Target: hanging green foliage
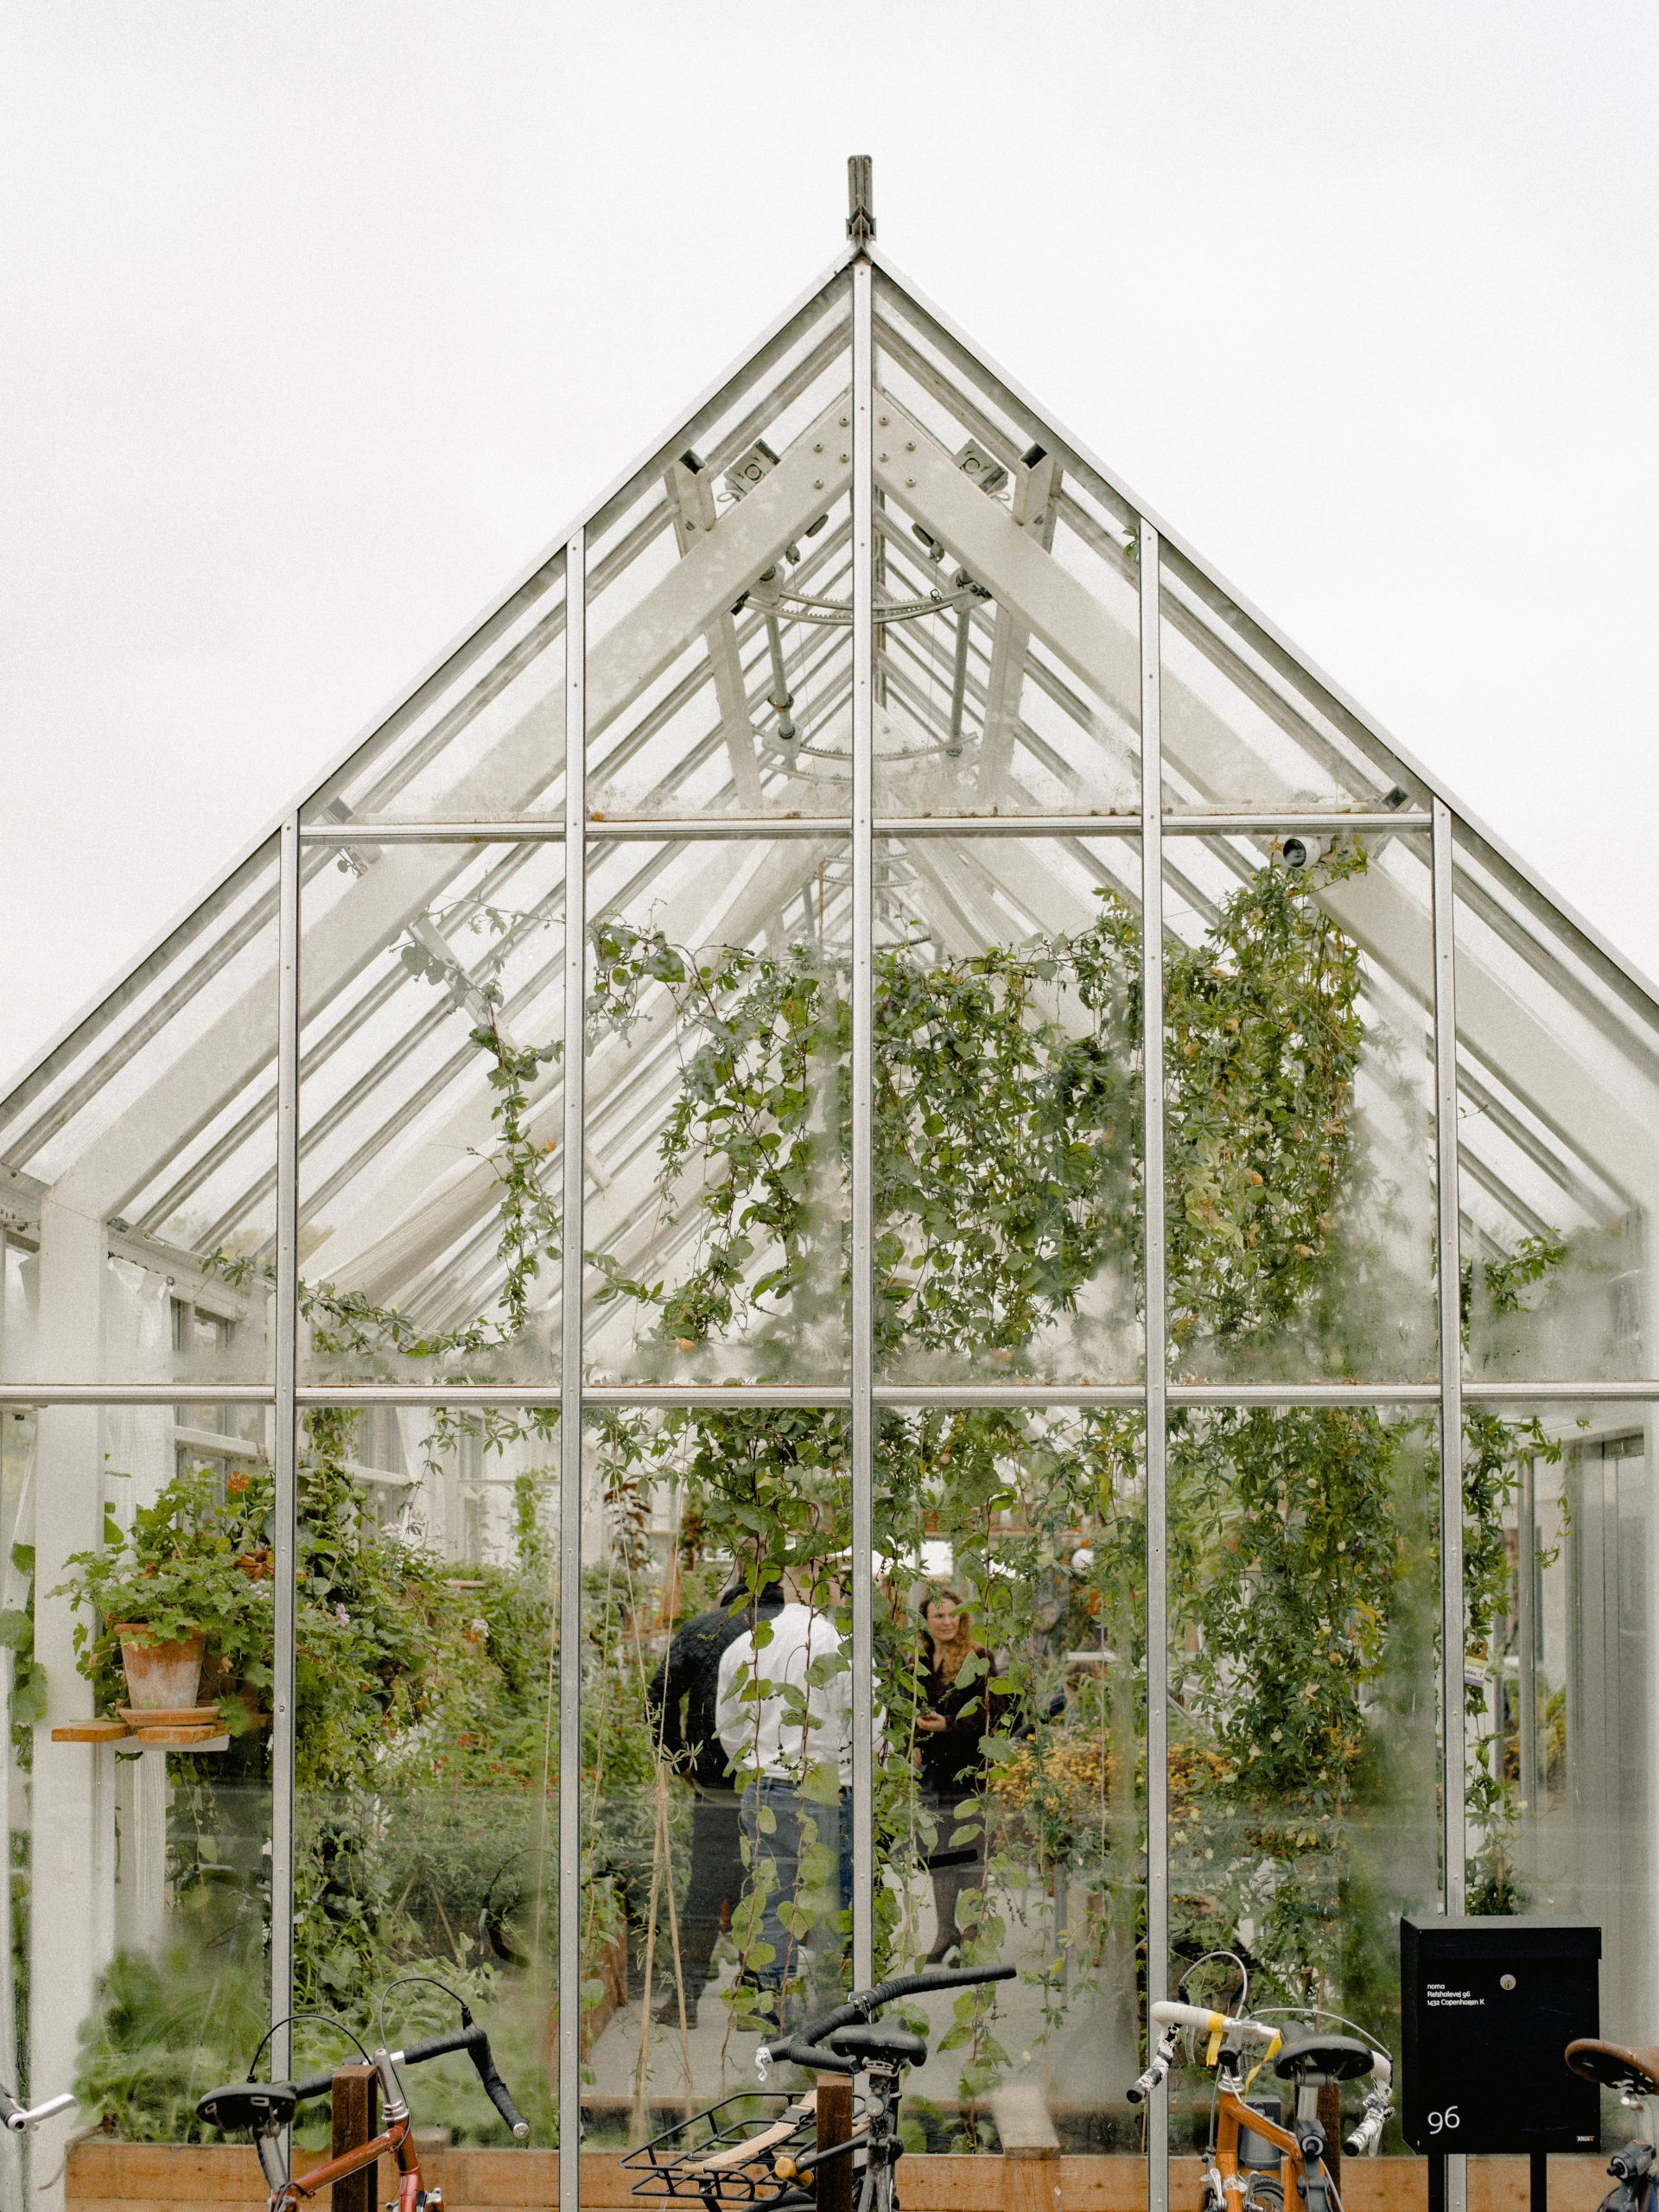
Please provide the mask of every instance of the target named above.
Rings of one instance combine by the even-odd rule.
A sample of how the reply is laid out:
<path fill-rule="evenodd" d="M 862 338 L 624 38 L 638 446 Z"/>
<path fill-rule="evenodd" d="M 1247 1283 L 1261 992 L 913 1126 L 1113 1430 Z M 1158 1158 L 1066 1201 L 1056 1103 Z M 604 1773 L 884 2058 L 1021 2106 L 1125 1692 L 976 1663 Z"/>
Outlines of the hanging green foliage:
<path fill-rule="evenodd" d="M 491 1981 L 509 1962 L 548 1959 L 545 1861 L 556 1772 L 555 1668 L 581 1664 L 584 2003 L 596 2018 L 632 1965 L 651 1994 L 673 1980 L 686 1808 L 653 1752 L 644 1693 L 673 1619 L 709 1599 L 731 1563 L 828 1574 L 850 1543 L 849 1418 L 838 1409 L 753 1407 L 608 1413 L 591 1423 L 591 1457 L 611 1541 L 587 1571 L 582 1623 L 557 1634 L 541 1484 L 518 1476 L 509 1564 L 467 1567 L 464 1590 L 410 1527 L 382 1528 L 352 1476 L 353 1417 L 310 1414 L 301 1490 L 299 1727 L 303 1820 L 296 1937 L 301 1998 L 347 2011 L 391 1968 L 424 1958 Z M 1296 1999 L 1370 1989 L 1389 1909 L 1433 1869 L 1435 1474 L 1423 1427 L 1364 1408 L 1180 1412 L 1169 1424 L 1171 1847 L 1177 1942 L 1245 1942 L 1277 1994 Z M 1145 1949 L 1146 1484 L 1139 1413 L 961 1405 L 883 1413 L 877 1434 L 877 1850 L 901 1879 L 877 1888 L 875 1934 L 883 1962 L 926 1948 L 925 1864 L 957 1841 L 957 1815 L 921 1790 L 912 1755 L 927 1698 L 914 1590 L 925 1545 L 948 1547 L 952 1582 L 975 1618 L 964 1686 L 982 1685 L 989 1878 L 959 1898 L 957 1928 L 970 1955 L 1019 1948 L 1050 2025 L 1135 1982 Z M 877 950 L 874 988 L 874 1351 L 880 1375 L 914 1382 L 1134 1378 L 1144 1302 L 1139 918 L 1106 893 L 1090 927 L 958 957 L 909 942 Z M 1262 866 L 1165 964 L 1166 1299 L 1174 1372 L 1340 1379 L 1374 1372 L 1376 1315 L 1433 1303 L 1395 1195 L 1374 1180 L 1358 1104 L 1368 1037 L 1361 958 L 1321 895 L 1367 865 L 1358 843 L 1338 844 L 1305 872 Z M 609 918 L 594 929 L 594 1036 L 667 1017 L 678 1072 L 658 1137 L 650 1242 L 588 1257 L 628 1325 L 638 1375 L 784 1381 L 843 1372 L 849 1302 L 850 974 L 815 946 L 690 948 Z M 444 1331 L 325 1282 L 301 1291 L 317 1350 L 358 1363 L 412 1356 L 457 1382 L 535 1325 L 537 1285 L 560 1239 L 533 1094 L 556 1048 L 505 1042 L 498 982 L 410 944 L 404 962 L 462 1008 L 495 1093 L 499 1293 L 483 1313 Z M 1477 1416 L 1465 1433 L 1466 1592 L 1471 1644 L 1491 1641 L 1509 1598 L 1503 1522 L 1540 1429 Z M 976 1994 L 945 2039 L 962 2056 L 960 2129 L 1007 2057 Z M 469 1431 L 488 1449 L 552 1436 L 551 1414 L 440 1414 L 425 1446 L 434 1468 Z M 1500 1764 L 1487 1760 L 1471 1796 L 1496 1903 L 1512 1901 Z M 1560 1259 L 1548 1241 L 1486 1280 L 1491 1296 L 1522 1298 Z M 678 1515 L 666 1577 L 651 1529 L 666 1497 Z M 496 1905 L 504 1891 L 531 1901 L 509 1942 Z M 733 1923 L 741 1963 L 753 1914 Z"/>

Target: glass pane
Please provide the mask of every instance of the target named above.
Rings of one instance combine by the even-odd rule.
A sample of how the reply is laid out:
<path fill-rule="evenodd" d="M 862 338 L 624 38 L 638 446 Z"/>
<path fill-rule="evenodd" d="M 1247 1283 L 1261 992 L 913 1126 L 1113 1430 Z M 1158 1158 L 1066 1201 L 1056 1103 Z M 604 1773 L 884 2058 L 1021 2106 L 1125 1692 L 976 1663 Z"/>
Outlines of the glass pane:
<path fill-rule="evenodd" d="M 1218 586 L 1172 546 L 1165 545 L 1162 567 L 1162 721 L 1166 807 L 1179 811 L 1316 808 L 1362 811 L 1428 803 L 1421 787 L 1362 721 L 1313 678 Z"/>
<path fill-rule="evenodd" d="M 271 1235 L 274 1211 L 277 938 L 274 849 L 229 896 L 186 931 L 176 957 L 136 992 L 133 1006 L 88 1030 L 37 1090 L 26 1084 L 15 1098 L 10 1164 L 21 1171 L 0 1192 L 8 1247 L 3 1379 L 78 1382 L 270 1383 L 273 1373 L 266 1282 L 245 1276 L 238 1262 Z M 217 1431 L 220 1417 L 181 1407 L 181 1423 Z M 42 1260 L 43 1210 L 58 1242 L 56 1268 Z"/>
<path fill-rule="evenodd" d="M 1063 2153 L 1116 2153 L 1127 2181 L 1135 2177 L 1141 2126 L 1124 2094 L 1138 2073 L 1145 1898 L 1145 1496 L 1140 1415 L 960 1408 L 881 1416 L 877 1438 L 877 1681 L 887 1742 L 877 1788 L 878 1975 L 944 1963 L 1009 1961 L 1020 1970 L 1015 1982 L 926 2004 L 932 2055 L 912 2083 L 929 2151 L 996 2151 L 1014 2120 L 1052 2127 Z"/>
<path fill-rule="evenodd" d="M 929 321 L 892 286 L 878 283 L 875 473 L 878 487 L 876 807 L 885 816 L 1134 812 L 1138 806 L 1139 594 L 1134 518 L 1065 449 L 1054 433 L 979 388 Z"/>
<path fill-rule="evenodd" d="M 1429 874 L 1423 836 L 1315 837 L 1267 845 L 1264 838 L 1173 837 L 1166 842 L 1166 1041 L 1169 1326 L 1173 1371 L 1184 1379 L 1433 1381 L 1436 1371 Z"/>
<path fill-rule="evenodd" d="M 850 1537 L 849 1432 L 845 1413 L 753 1409 L 590 1415 L 585 1433 L 584 1522 L 589 1534 L 583 1631 L 584 2142 L 597 2152 L 630 2145 L 719 2096 L 757 2088 L 753 2054 L 769 2021 L 798 2025 L 847 1989 L 850 1919 L 850 1623 L 844 1576 Z"/>
<path fill-rule="evenodd" d="M 595 817 L 848 814 L 850 797 L 850 328 L 845 280 L 830 288 L 773 352 L 663 460 L 612 499 L 590 538 L 587 689 L 588 806 Z"/>
<path fill-rule="evenodd" d="M 303 1415 L 301 1468 L 296 1816 L 296 2003 L 377 2040 L 379 1995 L 397 1977 L 424 1977 L 388 1995 L 385 2023 L 393 2046 L 459 2026 L 458 1999 L 469 2005 L 487 2031 L 499 2069 L 540 2147 L 556 2141 L 558 1421 L 551 1412 L 327 1408 Z M 410 2068 L 405 2075 L 416 2125 L 454 2143 L 506 2145 L 509 2138 L 465 2057 Z M 303 2022 L 296 2031 L 296 2069 L 319 2069 L 354 2056 L 337 2030 Z M 327 2144 L 326 2110 L 301 2140 Z"/>
<path fill-rule="evenodd" d="M 1169 1427 L 1171 1983 L 1187 1976 L 1190 2000 L 1237 2008 L 1238 1961 L 1198 1961 L 1213 1950 L 1237 1954 L 1248 1967 L 1249 2008 L 1327 2006 L 1398 2056 L 1398 1917 L 1438 1895 L 1437 1779 L 1438 1459 L 1433 1422 L 1364 1407 L 1333 1410 L 1283 1408 L 1177 1411 Z M 1172 2147 L 1198 2151 L 1206 2140 L 1212 2078 L 1192 2068 L 1172 2077 Z"/>
<path fill-rule="evenodd" d="M 563 849 L 556 842 L 511 844 L 403 843 L 329 853 L 304 884 L 301 1100 L 303 1374 L 316 1381 L 467 1379 L 546 1382 L 558 1372 L 559 1062 L 563 1028 Z"/>
<path fill-rule="evenodd" d="M 883 839 L 876 849 L 875 1182 L 878 1372 L 885 1380 L 928 1382 L 1032 1376 L 1050 1381 L 1128 1381 L 1141 1373 L 1139 841 L 1117 836 L 1060 841 L 1020 836 Z"/>
<path fill-rule="evenodd" d="M 86 1407 L 6 1415 L 0 1508 L 0 1599 L 8 1624 L 4 1670 L 10 1711 L 0 1800 L 9 1849 L 11 1940 L 0 1950 L 0 2076 L 35 2101 L 73 2088 L 79 2109 L 0 2152 L 6 2202 L 25 2202 L 22 2163 L 29 2159 L 30 2191 L 46 2189 L 64 2164 L 67 2130 L 105 2131 L 69 2151 L 72 2198 L 77 2162 L 110 2136 L 106 2157 L 118 2161 L 122 2145 L 200 2142 L 194 2101 L 209 2087 L 245 2072 L 269 2023 L 272 1487 L 270 1458 L 257 1440 L 231 1455 L 182 1453 L 168 1409 Z M 90 1632 L 77 1651 L 77 1621 Z"/>
<path fill-rule="evenodd" d="M 560 815 L 564 753 L 565 610 L 563 553 L 558 550 L 443 663 L 321 789 L 303 810 L 307 823 L 464 821 Z"/>
<path fill-rule="evenodd" d="M 1648 2031 L 1651 1981 L 1643 1964 L 1653 1938 L 1659 1879 L 1653 1848 L 1651 1556 L 1656 1531 L 1650 1408 L 1641 1405 L 1543 1406 L 1520 1402 L 1468 1411 L 1465 1422 L 1468 1873 L 1471 1912 L 1582 1915 L 1602 1928 L 1601 2034 L 1619 2042 Z M 1617 2140 L 1630 2132 L 1609 2104 Z"/>
<path fill-rule="evenodd" d="M 848 1372 L 846 1268 L 850 865 L 844 842 L 793 840 L 592 844 L 588 908 L 594 917 L 587 1094 L 588 1205 L 585 1238 L 594 1266 L 585 1317 L 589 1378 L 619 1382 L 831 1381 Z"/>
<path fill-rule="evenodd" d="M 1467 1362 L 1471 1373 L 1489 1379 L 1614 1379 L 1649 1375 L 1654 1359 L 1649 1269 L 1654 1194 L 1652 1128 L 1659 1106 L 1659 1020 L 1646 996 L 1479 840 L 1460 832 L 1455 852 L 1460 1154 Z"/>

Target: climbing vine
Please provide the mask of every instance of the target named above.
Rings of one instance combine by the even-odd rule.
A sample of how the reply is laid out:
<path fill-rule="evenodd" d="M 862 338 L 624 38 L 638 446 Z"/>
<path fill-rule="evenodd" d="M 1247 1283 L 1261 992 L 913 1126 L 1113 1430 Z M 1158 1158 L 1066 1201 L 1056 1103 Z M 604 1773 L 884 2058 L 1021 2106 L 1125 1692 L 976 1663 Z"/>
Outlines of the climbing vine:
<path fill-rule="evenodd" d="M 609 1541 L 587 1572 L 581 1629 L 555 1620 L 544 1482 L 532 1467 L 514 1478 L 508 1559 L 457 1578 L 414 1526 L 377 1522 L 353 1476 L 353 1416 L 308 1414 L 301 1497 L 299 1733 L 305 1803 L 296 1943 L 302 1998 L 347 2010 L 390 1965 L 435 1959 L 484 1980 L 550 1955 L 544 1865 L 558 1773 L 552 1696 L 560 1657 L 582 1669 L 583 2003 L 594 2019 L 642 1976 L 646 2008 L 675 1976 L 686 1808 L 652 1749 L 644 1693 L 672 1622 L 711 1598 L 732 1560 L 828 1580 L 849 1542 L 848 1419 L 835 1409 L 686 1407 L 595 1418 L 589 1455 Z M 1435 1465 L 1422 1426 L 1368 1408 L 1211 1408 L 1170 1421 L 1170 1799 L 1177 1943 L 1247 1942 L 1275 1993 L 1298 1999 L 1370 1986 L 1402 1859 L 1367 1848 L 1379 1822 L 1410 1815 L 1433 1882 Z M 925 1948 L 924 1865 L 951 1840 L 911 1759 L 923 1694 L 913 1589 L 927 1546 L 945 1548 L 980 1643 L 966 1679 L 982 1687 L 991 1879 L 958 1905 L 964 1948 L 987 1956 L 1020 1939 L 1050 2027 L 1087 1993 L 1132 1993 L 1144 1943 L 1146 1459 L 1137 1413 L 973 1405 L 887 1412 L 878 1424 L 877 1702 L 886 1717 L 877 1802 L 880 1961 Z M 1143 1306 L 1140 920 L 1105 892 L 1089 925 L 958 958 L 911 943 L 879 949 L 874 980 L 874 1315 L 878 1373 L 904 1382 L 1135 1380 Z M 1165 970 L 1166 1305 L 1174 1371 L 1342 1379 L 1366 1373 L 1370 1315 L 1433 1294 L 1399 1276 L 1396 1194 L 1376 1181 L 1358 1105 L 1367 1038 L 1360 957 L 1320 895 L 1368 865 L 1360 845 L 1339 843 L 1309 869 L 1257 868 Z M 596 925 L 588 1037 L 621 1039 L 665 1009 L 677 1058 L 648 1221 L 631 1247 L 588 1255 L 644 1376 L 791 1381 L 843 1374 L 848 1330 L 850 975 L 812 944 L 693 947 L 608 917 Z M 326 1281 L 301 1287 L 315 1348 L 354 1363 L 414 1357 L 458 1382 L 531 1329 L 560 1235 L 535 1090 L 559 1049 L 509 1039 L 494 955 L 467 970 L 416 932 L 401 959 L 461 1010 L 493 1089 L 499 1291 L 485 1313 L 442 1330 Z M 1503 1524 L 1528 1458 L 1552 1450 L 1541 1429 L 1479 1414 L 1465 1428 L 1466 1593 L 1471 1647 L 1492 1645 L 1510 1599 Z M 1007 2063 L 987 1999 L 969 1997 L 945 2038 L 960 2056 L 959 2108 L 937 2139 L 975 2139 L 974 2101 Z M 1502 1760 L 1471 1770 L 1483 1898 L 1514 1904 Z M 440 1414 L 424 1446 L 435 1468 L 465 1434 L 532 1459 L 555 1420 L 553 1416 Z M 1486 1294 L 1522 1302 L 1561 1257 L 1548 1239 L 1484 1271 Z M 523 919 L 483 908 L 464 918 L 493 938 Z M 665 1564 L 652 1537 L 665 1498 L 676 1517 Z M 732 1924 L 740 1963 L 756 1941 L 749 1910 Z M 418 1820 L 425 1859 L 399 1840 L 399 1812 Z M 531 1901 L 510 1929 L 497 1906 L 503 1891 Z M 483 1791 L 500 1834 L 478 1843 Z"/>

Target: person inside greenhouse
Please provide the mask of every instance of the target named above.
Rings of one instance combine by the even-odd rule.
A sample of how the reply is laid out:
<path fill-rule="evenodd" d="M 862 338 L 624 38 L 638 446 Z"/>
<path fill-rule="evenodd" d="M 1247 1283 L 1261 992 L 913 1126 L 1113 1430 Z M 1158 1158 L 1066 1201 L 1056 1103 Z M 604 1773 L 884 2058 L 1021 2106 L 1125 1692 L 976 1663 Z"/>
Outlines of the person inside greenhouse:
<path fill-rule="evenodd" d="M 935 1840 L 928 1858 L 937 1923 L 927 1963 L 938 1966 L 959 1948 L 964 1935 L 957 1917 L 963 1892 L 982 1888 L 986 1855 L 985 1819 L 981 1797 L 987 1768 L 982 1738 L 1001 1732 L 1008 1717 L 1009 1700 L 989 1687 L 995 1668 L 991 1654 L 973 1636 L 973 1618 L 960 1591 L 933 1585 L 924 1594 L 921 1609 L 924 1630 L 918 1674 L 917 1751 L 925 1803 L 935 1824 Z"/>
<path fill-rule="evenodd" d="M 646 1688 L 646 1703 L 658 1753 L 693 1789 L 689 1885 L 678 1917 L 679 1985 L 659 2003 L 652 2017 L 663 2024 L 696 2026 L 701 1997 L 713 1974 L 713 1953 L 741 1897 L 744 1876 L 738 1789 L 717 1729 L 716 1705 L 721 1661 L 727 1649 L 750 1630 L 757 1618 L 772 1618 L 784 1605 L 785 1592 L 774 1569 L 766 1564 L 734 1575 L 713 1607 L 682 1624 Z"/>
<path fill-rule="evenodd" d="M 840 1592 L 819 1564 L 804 1599 L 795 1575 L 785 1573 L 785 1604 L 732 1641 L 720 1660 L 717 1707 L 720 1739 L 741 1789 L 741 1826 L 751 1875 L 749 1923 L 740 1941 L 740 1986 L 754 1993 L 746 2018 L 766 2032 L 783 2026 L 784 1990 L 802 1975 L 804 1937 L 814 1929 L 841 1932 L 852 1904 L 852 1749 L 850 1655 L 830 1613 Z"/>

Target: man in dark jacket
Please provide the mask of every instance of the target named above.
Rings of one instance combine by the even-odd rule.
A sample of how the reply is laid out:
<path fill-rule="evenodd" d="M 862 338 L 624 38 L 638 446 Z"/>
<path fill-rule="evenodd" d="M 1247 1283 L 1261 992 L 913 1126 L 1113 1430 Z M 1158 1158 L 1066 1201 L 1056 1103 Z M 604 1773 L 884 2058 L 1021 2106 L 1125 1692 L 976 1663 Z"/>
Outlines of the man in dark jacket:
<path fill-rule="evenodd" d="M 743 1893 L 746 1879 L 740 1823 L 740 1800 L 715 1726 L 720 1659 L 731 1643 L 752 1627 L 755 1618 L 778 1612 L 785 1595 L 778 1580 L 767 1580 L 754 1601 L 745 1580 L 736 1580 L 723 1591 L 715 1606 L 682 1624 L 646 1688 L 647 1707 L 659 1755 L 694 1789 L 689 1885 L 678 1917 L 681 1993 L 670 1992 L 652 2016 L 664 2024 L 679 2025 L 683 1995 L 684 2025 L 696 2026 L 700 1998 L 712 1975 L 712 1955 L 716 1942 Z"/>

